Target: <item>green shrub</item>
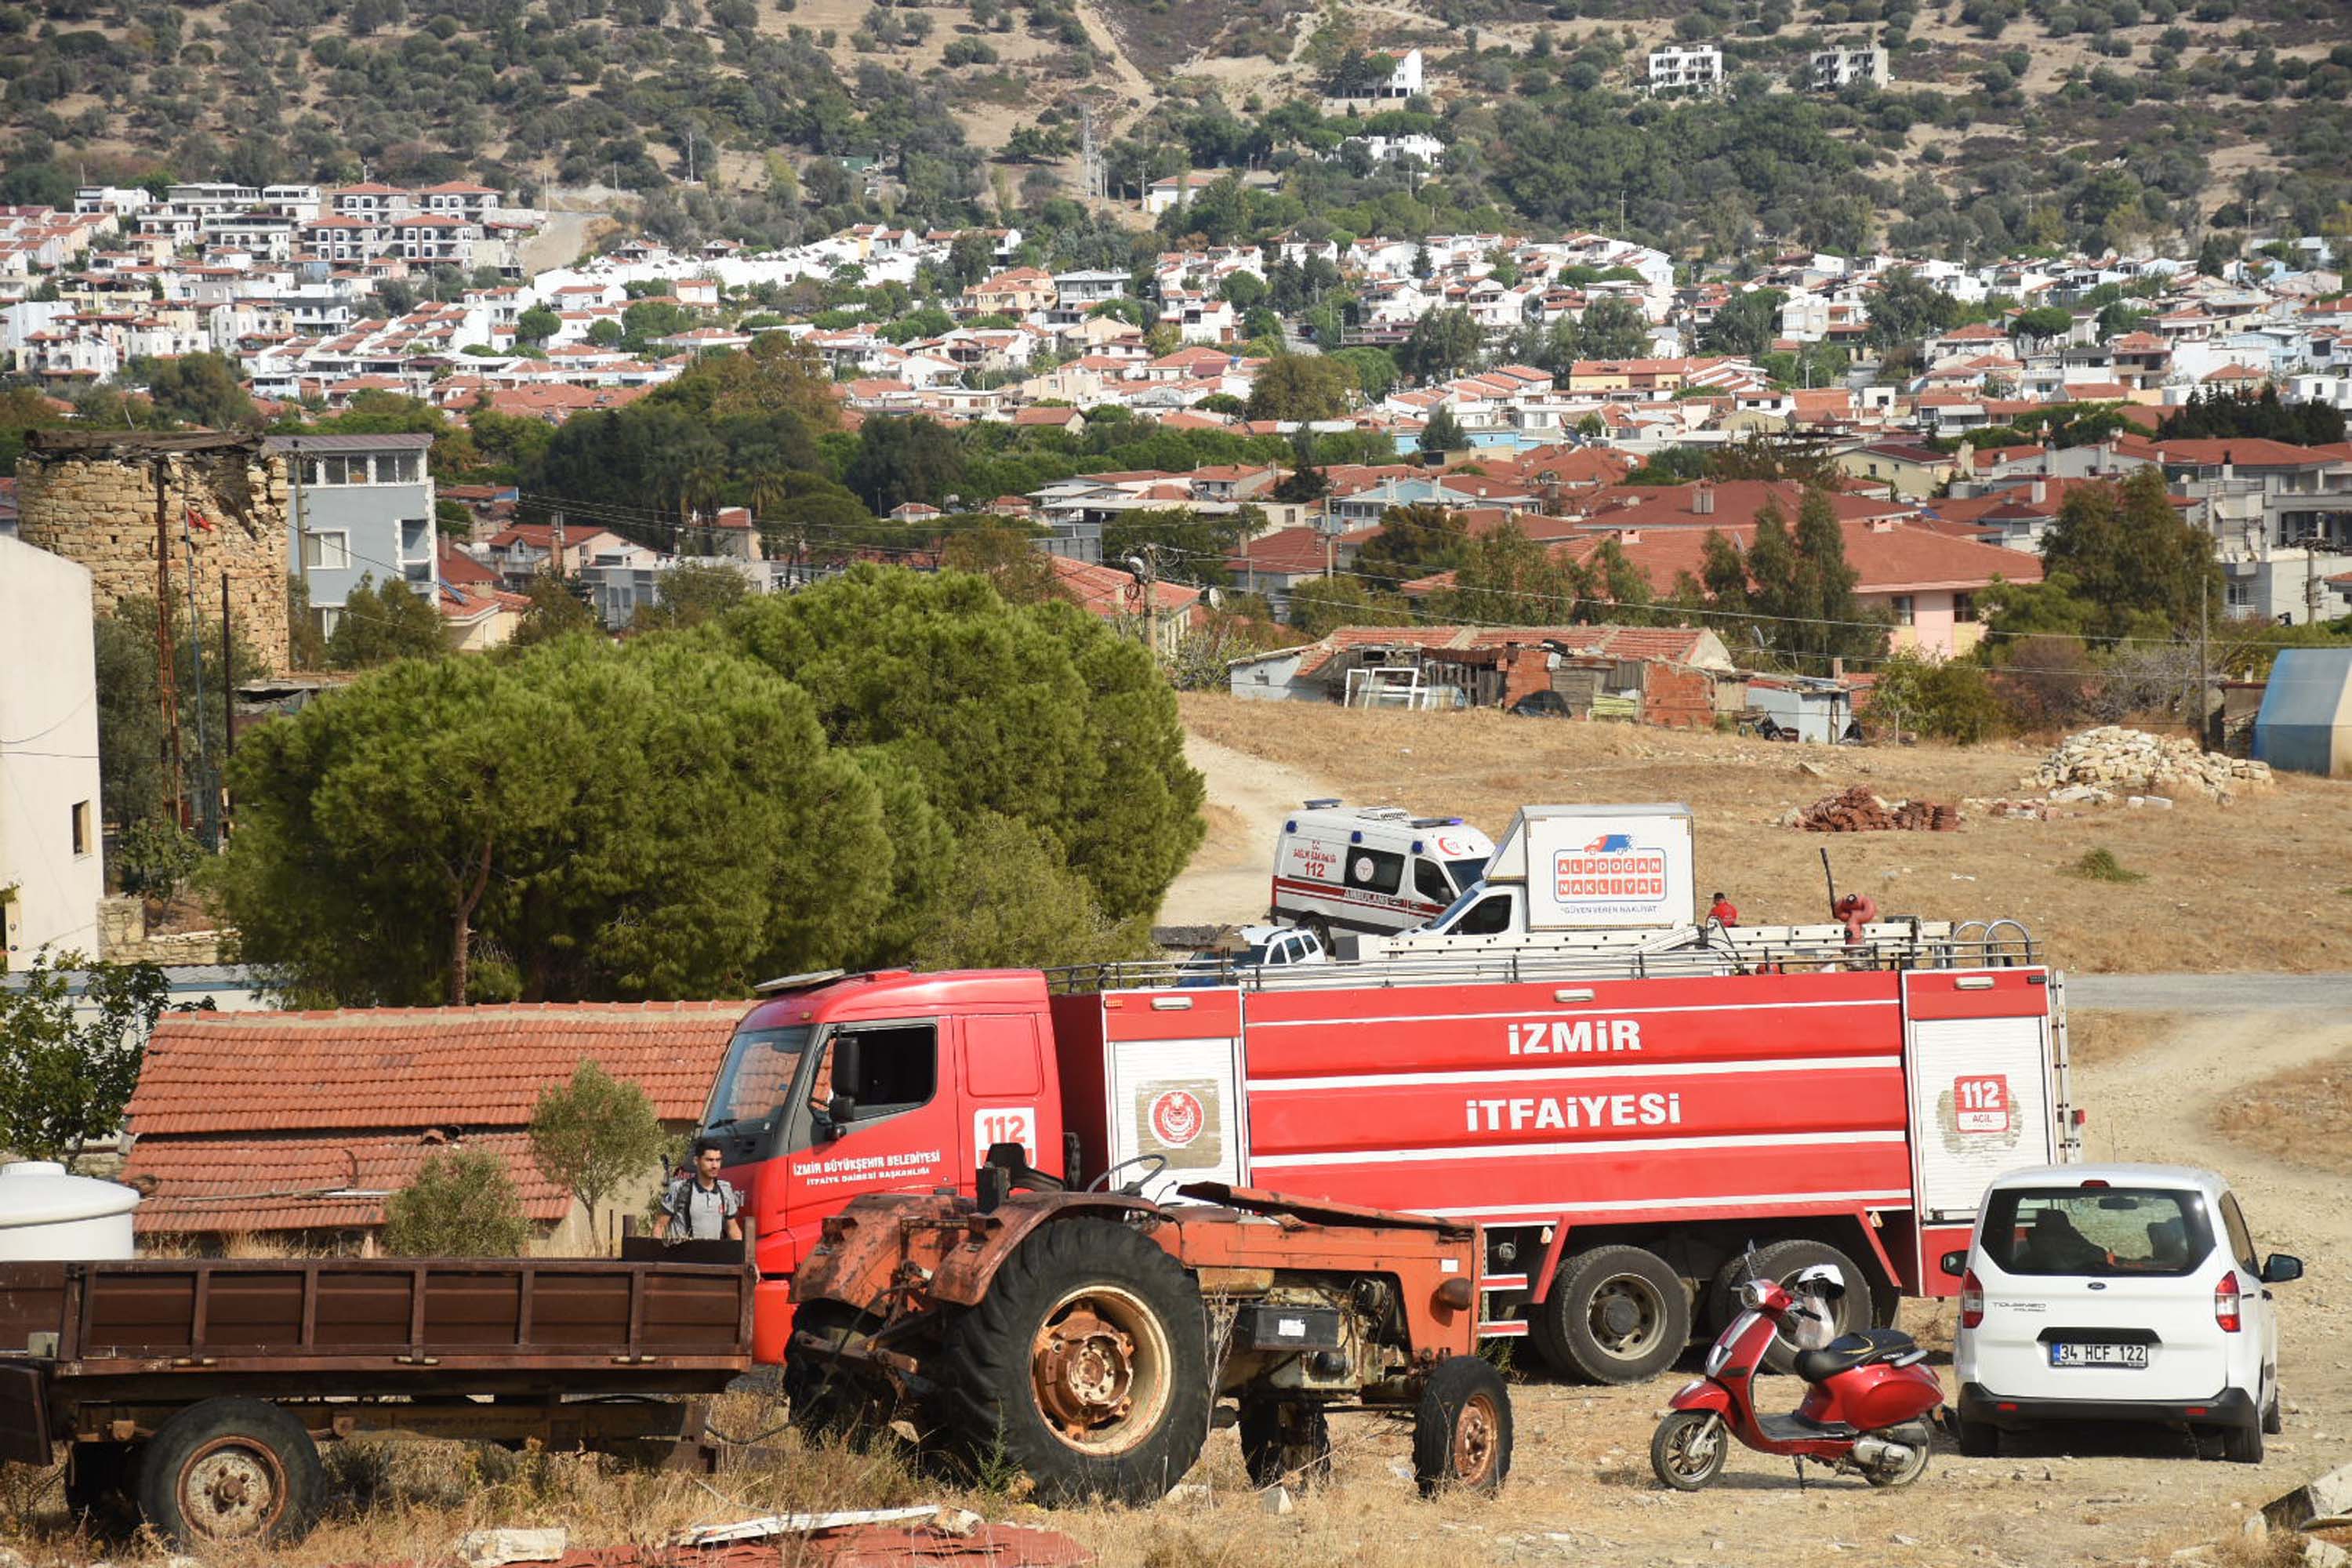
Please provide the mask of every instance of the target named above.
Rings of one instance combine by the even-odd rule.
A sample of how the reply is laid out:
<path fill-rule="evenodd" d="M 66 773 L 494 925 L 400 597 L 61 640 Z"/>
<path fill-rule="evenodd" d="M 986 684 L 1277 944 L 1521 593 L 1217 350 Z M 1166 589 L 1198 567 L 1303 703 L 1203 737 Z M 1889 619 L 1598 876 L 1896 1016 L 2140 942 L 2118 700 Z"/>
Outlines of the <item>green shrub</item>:
<path fill-rule="evenodd" d="M 2005 710 L 1984 668 L 1967 660 L 1931 660 L 1906 650 L 1892 656 L 1884 665 L 1869 699 L 1868 716 L 1875 725 L 1972 744 L 1995 736 L 2004 727 Z"/>
<path fill-rule="evenodd" d="M 123 892 L 167 901 L 194 877 L 203 854 L 198 841 L 172 819 L 156 816 L 135 822 L 121 834 L 116 851 L 116 872 Z"/>
<path fill-rule="evenodd" d="M 2107 848 L 2101 847 L 2088 850 L 2066 869 L 2067 873 L 2082 879 L 2118 884 L 2137 883 L 2146 879 L 2146 874 L 2126 868 Z"/>
<path fill-rule="evenodd" d="M 644 1089 L 635 1082 L 612 1078 L 597 1061 L 581 1060 L 568 1084 L 543 1087 L 529 1130 L 535 1161 L 546 1175 L 573 1194 L 592 1212 L 632 1177 L 655 1171 L 666 1142 L 660 1121 Z"/>
<path fill-rule="evenodd" d="M 386 1199 L 383 1243 L 387 1252 L 399 1257 L 520 1257 L 530 1237 L 530 1226 L 520 1209 L 520 1194 L 500 1157 L 484 1150 L 458 1150 L 428 1157 L 410 1184 Z"/>

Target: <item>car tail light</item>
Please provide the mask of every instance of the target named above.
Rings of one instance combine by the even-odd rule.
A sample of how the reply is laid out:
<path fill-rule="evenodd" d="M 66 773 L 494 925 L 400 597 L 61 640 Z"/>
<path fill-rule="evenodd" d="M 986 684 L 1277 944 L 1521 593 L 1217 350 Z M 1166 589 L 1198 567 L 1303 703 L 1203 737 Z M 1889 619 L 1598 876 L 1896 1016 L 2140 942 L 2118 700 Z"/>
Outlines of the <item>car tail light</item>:
<path fill-rule="evenodd" d="M 2242 1292 L 2236 1275 L 2233 1271 L 2225 1274 L 2216 1286 L 2213 1301 L 2215 1320 L 2223 1332 L 2238 1333 L 2242 1327 Z"/>
<path fill-rule="evenodd" d="M 1982 1285 L 1978 1276 L 1970 1268 L 1964 1276 L 1959 1299 L 1961 1327 L 1970 1329 L 1978 1328 L 1984 1319 L 1984 1300 Z"/>

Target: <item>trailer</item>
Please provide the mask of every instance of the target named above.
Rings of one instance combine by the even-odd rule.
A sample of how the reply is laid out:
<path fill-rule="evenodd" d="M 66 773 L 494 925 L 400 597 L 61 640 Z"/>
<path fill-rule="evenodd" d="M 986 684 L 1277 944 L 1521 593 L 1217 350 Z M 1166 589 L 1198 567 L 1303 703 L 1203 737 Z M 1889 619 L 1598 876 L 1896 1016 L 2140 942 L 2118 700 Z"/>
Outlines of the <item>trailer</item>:
<path fill-rule="evenodd" d="M 318 1443 L 359 1436 L 424 1436 L 605 1449 L 667 1462 L 709 1462 L 702 1423 L 706 1399 L 751 1369 L 756 1272 L 736 1244 L 694 1244 L 731 1261 L 682 1261 L 656 1255 L 608 1259 L 163 1259 L 0 1263 L 0 1458 L 47 1467 L 58 1443 L 71 1444 L 66 1493 L 76 1510 L 136 1511 L 165 1536 L 184 1542 L 292 1542 L 315 1522 L 324 1483 Z"/>
<path fill-rule="evenodd" d="M 2022 931 L 1890 924 L 1854 936 L 1834 925 L 1730 947 L 1713 942 L 1527 945 L 1407 962 L 1236 972 L 1221 986 L 1173 965 L 803 977 L 779 984 L 742 1022 L 706 1124 L 746 1195 L 760 1269 L 759 1358 L 782 1361 L 790 1333 L 792 1282 L 835 1215 L 863 1194 L 971 1192 L 971 1173 L 1003 1142 L 1083 1180 L 1146 1155 L 1166 1162 L 1140 1195 L 1174 1204 L 1184 1184 L 1208 1182 L 1480 1226 L 1484 1334 L 1527 1338 L 1560 1372 L 1612 1383 L 1650 1377 L 1732 1311 L 1749 1257 L 1778 1277 L 1832 1262 L 1870 1289 L 1850 1292 L 1846 1329 L 1890 1320 L 1900 1296 L 1957 1293 L 1941 1255 L 1963 1244 L 1986 1181 L 2001 1170 L 2074 1158 L 2078 1140 L 2065 1068 L 2063 985 Z"/>

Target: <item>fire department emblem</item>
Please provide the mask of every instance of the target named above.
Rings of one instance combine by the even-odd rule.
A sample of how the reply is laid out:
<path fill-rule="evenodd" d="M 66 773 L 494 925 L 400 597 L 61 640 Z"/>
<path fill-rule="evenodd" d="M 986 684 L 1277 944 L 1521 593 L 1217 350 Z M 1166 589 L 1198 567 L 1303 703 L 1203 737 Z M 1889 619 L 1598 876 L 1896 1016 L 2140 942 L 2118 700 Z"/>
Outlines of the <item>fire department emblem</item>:
<path fill-rule="evenodd" d="M 1205 1126 L 1206 1118 L 1201 1102 L 1193 1094 L 1182 1089 L 1170 1089 L 1159 1095 L 1151 1103 L 1149 1113 L 1152 1133 L 1161 1143 L 1172 1149 L 1185 1147 L 1198 1138 Z"/>

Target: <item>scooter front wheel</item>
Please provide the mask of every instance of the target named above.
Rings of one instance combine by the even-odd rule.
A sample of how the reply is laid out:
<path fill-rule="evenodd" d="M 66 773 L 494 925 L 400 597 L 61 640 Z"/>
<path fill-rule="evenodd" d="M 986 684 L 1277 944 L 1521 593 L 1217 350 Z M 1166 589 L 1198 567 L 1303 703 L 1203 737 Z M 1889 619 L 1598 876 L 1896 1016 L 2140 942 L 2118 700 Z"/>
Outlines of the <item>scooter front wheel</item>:
<path fill-rule="evenodd" d="M 1659 1480 L 1671 1489 L 1689 1492 L 1706 1489 L 1721 1474 L 1727 1458 L 1729 1441 L 1724 1419 L 1718 1412 L 1701 1410 L 1671 1411 L 1659 1424 L 1650 1447 L 1653 1468 Z"/>

